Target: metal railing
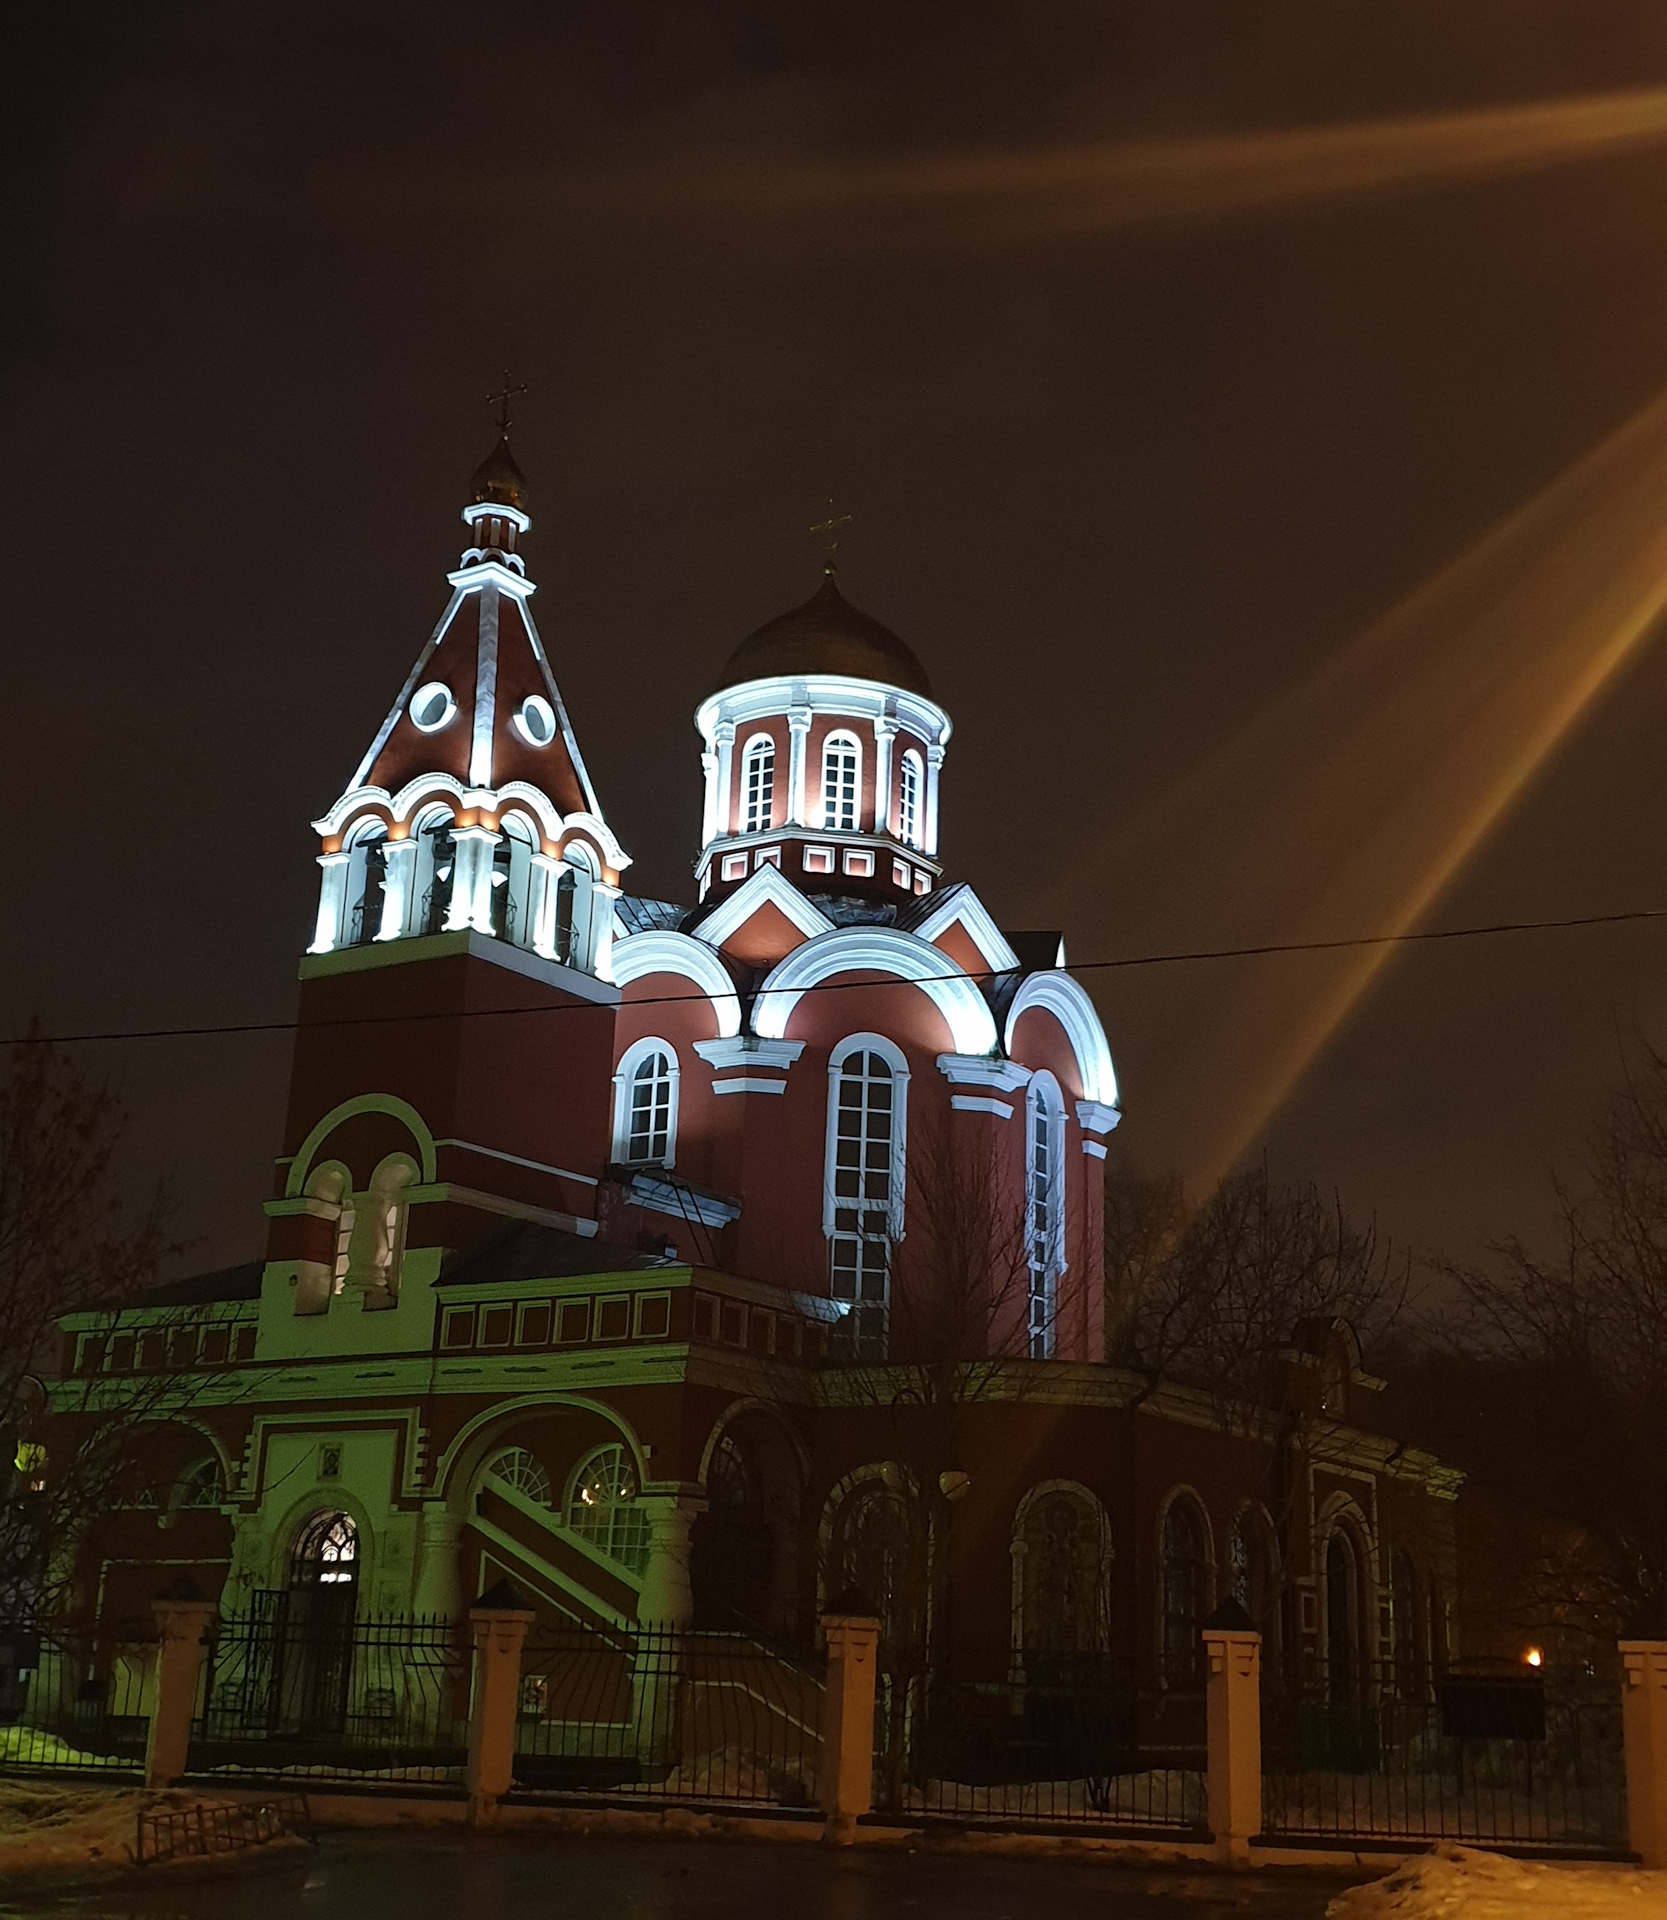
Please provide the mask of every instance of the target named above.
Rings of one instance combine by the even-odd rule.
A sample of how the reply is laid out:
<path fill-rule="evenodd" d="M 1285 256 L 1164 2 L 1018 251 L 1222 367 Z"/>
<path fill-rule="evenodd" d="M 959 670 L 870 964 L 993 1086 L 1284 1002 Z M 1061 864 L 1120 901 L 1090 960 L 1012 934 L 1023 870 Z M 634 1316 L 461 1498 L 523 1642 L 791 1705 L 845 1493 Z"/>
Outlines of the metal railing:
<path fill-rule="evenodd" d="M 744 1634 L 641 1626 L 605 1633 L 575 1626 L 536 1628 L 523 1648 L 514 1776 L 519 1791 L 588 1797 L 808 1806 L 815 1800 L 824 1683 L 821 1660 L 814 1654 L 777 1651 Z"/>
<path fill-rule="evenodd" d="M 0 1629 L 0 1772 L 29 1773 L 59 1770 L 135 1776 L 143 1774 L 156 1660 L 154 1640 L 45 1636 L 31 1628 Z"/>
<path fill-rule="evenodd" d="M 467 1630 L 443 1618 L 360 1618 L 298 1592 L 253 1597 L 264 1604 L 218 1625 L 205 1666 L 201 1711 L 193 1729 L 189 1766 L 193 1773 L 230 1773 L 259 1778 L 307 1778 L 454 1785 L 461 1782 L 465 1760 L 471 1656 Z"/>
<path fill-rule="evenodd" d="M 1265 1672 L 1261 1716 L 1265 1831 L 1270 1838 L 1440 1840 L 1560 1852 L 1614 1852 L 1625 1848 L 1626 1824 L 1620 1699 L 1612 1677 L 1449 1672 L 1413 1689 L 1390 1668 L 1356 1667 L 1339 1676 L 1320 1667 L 1289 1683 L 1276 1671 Z"/>
<path fill-rule="evenodd" d="M 1205 1809 L 1205 1706 L 1202 1686 L 1170 1687 L 1142 1684 L 1133 1663 L 1107 1655 L 1004 1650 L 933 1671 L 922 1663 L 884 1662 L 876 1702 L 876 1806 L 884 1811 L 1000 1825 L 1070 1825 L 1170 1831 L 1201 1831 Z"/>

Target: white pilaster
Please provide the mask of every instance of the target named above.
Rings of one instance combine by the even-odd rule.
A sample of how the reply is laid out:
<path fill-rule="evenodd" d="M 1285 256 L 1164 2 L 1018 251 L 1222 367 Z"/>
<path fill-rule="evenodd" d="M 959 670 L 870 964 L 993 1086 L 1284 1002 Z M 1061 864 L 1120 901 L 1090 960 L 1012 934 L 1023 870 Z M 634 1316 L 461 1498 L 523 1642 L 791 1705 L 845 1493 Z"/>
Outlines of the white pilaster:
<path fill-rule="evenodd" d="M 319 904 L 314 941 L 308 950 L 313 953 L 326 953 L 334 950 L 339 943 L 347 873 L 350 855 L 345 851 L 317 856 L 322 871 Z"/>
<path fill-rule="evenodd" d="M 717 754 L 711 751 L 704 751 L 701 758 L 705 782 L 701 844 L 703 848 L 709 845 L 715 836 L 715 823 L 718 805 L 718 772 L 719 762 Z"/>
<path fill-rule="evenodd" d="M 490 898 L 493 850 L 499 837 L 485 827 L 458 827 L 454 833 L 455 862 L 446 931 L 473 928 L 484 933 L 491 933 Z"/>
<path fill-rule="evenodd" d="M 933 744 L 927 748 L 927 770 L 924 833 L 924 851 L 928 857 L 936 858 L 938 849 L 939 792 L 940 772 L 946 751 L 941 744 Z"/>
<path fill-rule="evenodd" d="M 722 720 L 715 729 L 717 748 L 717 791 L 713 823 L 713 838 L 725 837 L 734 830 L 733 823 L 732 767 L 735 727 L 733 722 Z"/>
<path fill-rule="evenodd" d="M 603 981 L 612 982 L 611 953 L 615 929 L 615 903 L 621 895 L 622 889 L 597 881 L 589 887 L 591 922 L 589 944 L 589 971 Z"/>
<path fill-rule="evenodd" d="M 875 719 L 874 806 L 871 830 L 878 835 L 891 832 L 891 775 L 893 744 L 898 729 L 895 718 L 883 715 Z"/>
<path fill-rule="evenodd" d="M 529 918 L 532 929 L 533 950 L 546 959 L 555 959 L 556 915 L 559 877 L 564 863 L 540 851 L 531 856 L 532 873 L 529 903 Z"/>
<path fill-rule="evenodd" d="M 788 712 L 790 747 L 788 782 L 788 825 L 805 825 L 806 746 L 812 716 L 808 707 L 795 704 Z"/>
<path fill-rule="evenodd" d="M 499 591 L 495 585 L 487 584 L 480 590 L 478 653 L 470 768 L 470 786 L 490 789 L 493 779 L 493 740 L 496 711 L 496 681 L 498 657 Z"/>

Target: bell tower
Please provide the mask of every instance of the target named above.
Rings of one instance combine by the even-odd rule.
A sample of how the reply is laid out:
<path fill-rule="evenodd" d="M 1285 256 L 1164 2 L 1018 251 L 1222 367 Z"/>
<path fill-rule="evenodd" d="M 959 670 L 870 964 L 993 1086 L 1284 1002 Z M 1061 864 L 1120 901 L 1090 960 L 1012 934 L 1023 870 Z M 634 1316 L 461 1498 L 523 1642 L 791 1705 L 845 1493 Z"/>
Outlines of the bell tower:
<path fill-rule="evenodd" d="M 467 929 L 607 980 L 620 873 L 630 862 L 603 816 L 530 607 L 535 590 L 520 547 L 530 528 L 526 482 L 511 450 L 506 394 L 495 445 L 476 471 L 462 517 L 471 540 L 448 577 L 451 599 L 341 797 L 314 826 L 322 839 L 319 907 L 310 954 L 323 955 L 358 946 L 414 941 Z"/>

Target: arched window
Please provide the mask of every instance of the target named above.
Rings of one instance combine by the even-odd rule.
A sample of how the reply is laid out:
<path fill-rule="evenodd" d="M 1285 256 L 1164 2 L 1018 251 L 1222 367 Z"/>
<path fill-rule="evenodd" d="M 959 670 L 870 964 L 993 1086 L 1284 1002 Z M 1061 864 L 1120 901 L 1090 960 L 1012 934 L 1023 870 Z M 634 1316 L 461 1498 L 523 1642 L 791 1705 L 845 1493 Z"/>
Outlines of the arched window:
<path fill-rule="evenodd" d="M 591 1545 L 633 1571 L 640 1573 L 646 1563 L 648 1539 L 647 1517 L 638 1503 L 637 1478 L 622 1443 L 601 1447 L 582 1462 L 574 1478 L 567 1509 L 569 1527 Z"/>
<path fill-rule="evenodd" d="M 1236 1516 L 1228 1543 L 1228 1573 L 1231 1595 L 1245 1610 L 1263 1637 L 1263 1660 L 1270 1665 L 1278 1649 L 1279 1636 L 1277 1575 L 1269 1526 L 1263 1516 L 1247 1506 Z"/>
<path fill-rule="evenodd" d="M 900 764 L 899 809 L 899 836 L 906 844 L 918 848 L 922 845 L 922 818 L 921 805 L 924 782 L 923 764 L 918 752 L 910 748 L 903 753 Z"/>
<path fill-rule="evenodd" d="M 773 789 L 775 750 L 773 740 L 766 734 L 750 739 L 744 752 L 742 766 L 742 832 L 751 834 L 766 831 L 772 823 Z"/>
<path fill-rule="evenodd" d="M 1029 1270 L 1029 1352 L 1031 1358 L 1050 1358 L 1055 1352 L 1059 1277 L 1064 1270 L 1064 1112 L 1062 1096 L 1052 1076 L 1042 1071 L 1033 1077 L 1027 1091 L 1027 1262 Z"/>
<path fill-rule="evenodd" d="M 196 1462 L 185 1470 L 176 1481 L 169 1504 L 176 1510 L 219 1509 L 224 1499 L 224 1487 L 218 1459 L 212 1456 Z"/>
<path fill-rule="evenodd" d="M 1018 1541 L 1022 1549 L 1021 1616 L 1024 1668 L 1027 1678 L 1067 1680 L 1084 1656 L 1103 1654 L 1108 1645 L 1107 1532 L 1100 1505 L 1080 1489 L 1054 1488 L 1033 1498 L 1025 1509 Z"/>
<path fill-rule="evenodd" d="M 728 1632 L 742 1626 L 756 1632 L 768 1627 L 775 1559 L 775 1542 L 765 1495 L 764 1475 L 751 1447 L 727 1431 L 715 1442 L 704 1475 L 708 1509 L 696 1519 L 691 1536 L 691 1576 L 696 1626 Z"/>
<path fill-rule="evenodd" d="M 387 834 L 385 826 L 379 820 L 371 820 L 354 829 L 349 848 L 348 874 L 345 892 L 345 920 L 342 944 L 352 946 L 368 944 L 378 936 L 382 924 L 387 866 Z"/>
<path fill-rule="evenodd" d="M 823 759 L 823 800 L 822 827 L 824 831 L 856 831 L 859 823 L 860 763 L 860 746 L 855 736 L 846 731 L 829 734 L 824 744 Z"/>
<path fill-rule="evenodd" d="M 392 1155 L 376 1167 L 365 1195 L 360 1196 L 348 1228 L 347 1265 L 341 1280 L 342 1288 L 361 1291 L 365 1308 L 391 1308 L 397 1299 L 404 1245 L 407 1206 L 405 1192 L 417 1169 L 405 1155 Z"/>
<path fill-rule="evenodd" d="M 654 1166 L 669 1168 L 674 1164 L 679 1073 L 675 1048 L 661 1039 L 641 1039 L 627 1050 L 614 1077 L 615 1092 L 614 1161 L 623 1166 Z"/>
<path fill-rule="evenodd" d="M 1165 1514 L 1161 1538 L 1161 1589 L 1160 1656 L 1163 1678 L 1170 1683 L 1187 1683 L 1197 1678 L 1199 1667 L 1199 1626 L 1204 1614 L 1206 1561 L 1200 1517 L 1188 1498 L 1174 1498 Z"/>
<path fill-rule="evenodd" d="M 417 857 L 414 887 L 415 910 L 413 916 L 414 929 L 421 934 L 434 934 L 444 930 L 450 913 L 455 866 L 454 819 L 445 809 L 433 809 L 421 815 L 416 827 Z"/>
<path fill-rule="evenodd" d="M 356 1582 L 359 1569 L 359 1546 L 356 1526 L 351 1516 L 339 1510 L 327 1510 L 312 1515 L 299 1530 L 291 1557 L 291 1585 L 302 1587 L 350 1586 Z"/>
<path fill-rule="evenodd" d="M 1331 1533 L 1326 1545 L 1324 1567 L 1325 1642 L 1327 1689 L 1333 1700 L 1350 1701 L 1357 1696 L 1360 1677 L 1361 1640 L 1357 1557 L 1353 1540 L 1340 1526 Z"/>
<path fill-rule="evenodd" d="M 593 887 L 600 875 L 592 852 L 583 842 L 571 841 L 562 849 L 562 865 L 557 874 L 553 942 L 556 959 L 562 963 L 583 969 L 590 965 Z"/>
<path fill-rule="evenodd" d="M 877 1036 L 855 1036 L 836 1047 L 831 1059 L 825 1190 L 825 1229 L 830 1241 L 830 1287 L 832 1298 L 847 1308 L 835 1331 L 836 1344 L 846 1357 L 868 1360 L 886 1357 L 891 1243 L 901 1235 L 907 1069 L 899 1050 Z"/>
<path fill-rule="evenodd" d="M 834 1563 L 838 1590 L 856 1590 L 876 1608 L 886 1640 L 895 1646 L 907 1625 L 909 1513 L 901 1497 L 880 1481 L 867 1481 L 853 1491 L 840 1508 L 836 1522 Z"/>
<path fill-rule="evenodd" d="M 500 824 L 500 834 L 493 852 L 491 923 L 494 934 L 513 944 L 530 948 L 534 939 L 531 909 L 533 856 L 538 840 L 531 825 L 522 814 L 505 814 Z"/>
<path fill-rule="evenodd" d="M 548 1473 L 536 1455 L 524 1448 L 507 1448 L 489 1461 L 486 1470 L 488 1476 L 508 1486 L 529 1500 L 546 1507 L 552 1503 L 552 1487 Z"/>

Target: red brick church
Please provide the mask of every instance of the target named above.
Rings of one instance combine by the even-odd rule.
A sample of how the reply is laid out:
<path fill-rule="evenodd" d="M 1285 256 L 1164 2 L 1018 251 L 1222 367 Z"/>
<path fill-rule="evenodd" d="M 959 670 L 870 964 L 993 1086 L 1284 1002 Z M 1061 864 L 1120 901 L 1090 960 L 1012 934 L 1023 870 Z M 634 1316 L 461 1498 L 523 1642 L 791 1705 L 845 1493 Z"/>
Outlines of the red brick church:
<path fill-rule="evenodd" d="M 110 1618 L 133 1616 L 182 1571 L 235 1614 L 265 1596 L 326 1589 L 365 1612 L 451 1614 L 506 1577 L 543 1617 L 616 1631 L 641 1618 L 802 1637 L 831 1593 L 860 1586 L 890 1623 L 973 1649 L 1120 1654 L 1159 1674 L 1189 1666 L 1200 1618 L 1234 1595 L 1290 1654 L 1439 1663 L 1447 1653 L 1454 1476 L 1373 1432 L 1375 1389 L 1342 1325 L 1295 1335 L 1265 1421 L 1226 1421 L 1204 1396 L 1146 1384 L 1105 1361 L 1103 1165 L 1120 1106 L 1108 1039 L 1054 932 L 1007 931 L 937 852 L 951 723 L 916 652 L 842 594 L 830 566 L 813 596 L 736 645 L 696 714 L 703 793 L 689 902 L 642 899 L 595 787 L 533 608 L 527 487 L 504 434 L 475 475 L 440 617 L 340 794 L 318 817 L 320 883 L 263 1261 L 164 1287 L 110 1328 L 73 1326 L 70 1365 L 85 1375 L 184 1364 L 206 1383 L 155 1442 L 155 1488 L 87 1549 L 85 1603 Z M 1325 1428 L 1322 1453 L 1280 1451 L 1281 1406 Z"/>

